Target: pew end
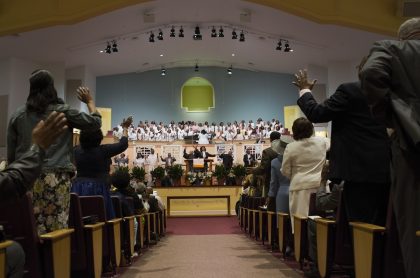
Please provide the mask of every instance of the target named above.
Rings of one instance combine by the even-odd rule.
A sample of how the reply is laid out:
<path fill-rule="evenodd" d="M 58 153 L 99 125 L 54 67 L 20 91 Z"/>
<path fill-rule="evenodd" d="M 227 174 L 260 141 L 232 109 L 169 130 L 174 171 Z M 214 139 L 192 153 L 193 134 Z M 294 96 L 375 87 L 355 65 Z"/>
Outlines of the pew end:
<path fill-rule="evenodd" d="M 301 269 L 303 268 L 303 262 L 307 255 L 307 222 L 308 218 L 297 215 L 293 215 L 294 231 L 294 238 L 295 256 L 295 260 L 300 263 Z"/>
<path fill-rule="evenodd" d="M 376 266 L 382 262 L 384 234 L 386 230 L 384 227 L 360 222 L 350 222 L 353 233 L 354 249 L 355 271 L 356 277 L 382 277 L 380 272 L 381 266 Z"/>
<path fill-rule="evenodd" d="M 121 263 L 121 254 L 122 250 L 121 237 L 121 223 L 122 219 L 120 218 L 110 220 L 106 221 L 106 229 L 108 230 L 109 238 L 112 242 L 110 245 L 112 247 L 111 250 L 111 260 L 113 264 L 117 267 L 119 267 Z"/>
<path fill-rule="evenodd" d="M 84 226 L 84 229 L 86 241 L 92 243 L 87 245 L 87 265 L 91 268 L 88 270 L 92 276 L 96 278 L 100 278 L 102 271 L 102 256 L 103 234 L 103 228 L 105 224 L 103 221 L 98 223 Z"/>
<path fill-rule="evenodd" d="M 42 242 L 43 261 L 45 274 L 46 277 L 64 277 L 62 278 L 70 277 L 71 269 L 71 235 L 74 231 L 74 229 L 61 229 L 45 234 L 39 236 Z"/>
<path fill-rule="evenodd" d="M 278 233 L 279 249 L 281 253 L 282 253 L 284 258 L 286 257 L 286 249 L 288 244 L 289 244 L 288 240 L 289 238 L 288 234 L 291 233 L 290 221 L 290 217 L 288 213 L 279 212 L 277 213 Z"/>
<path fill-rule="evenodd" d="M 317 243 L 316 241 L 317 247 L 317 260 L 319 273 L 321 277 L 328 277 L 331 270 L 330 268 L 333 263 L 334 242 L 335 238 L 335 227 L 336 223 L 335 221 L 323 218 L 315 219 L 316 227 Z"/>
<path fill-rule="evenodd" d="M 6 248 L 12 245 L 12 241 L 8 240 L 7 241 L 1 242 L 0 245 L 0 278 L 5 278 L 6 276 L 6 271 L 7 267 L 6 266 Z"/>

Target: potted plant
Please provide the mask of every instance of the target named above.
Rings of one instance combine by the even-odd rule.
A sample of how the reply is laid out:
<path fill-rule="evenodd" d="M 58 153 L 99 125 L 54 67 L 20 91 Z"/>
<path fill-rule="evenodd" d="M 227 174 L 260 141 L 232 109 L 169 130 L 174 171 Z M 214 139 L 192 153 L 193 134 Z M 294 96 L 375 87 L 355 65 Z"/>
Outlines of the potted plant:
<path fill-rule="evenodd" d="M 246 169 L 243 165 L 239 164 L 236 165 L 232 167 L 232 171 L 235 177 L 236 185 L 242 185 L 242 181 L 243 179 L 246 175 Z"/>
<path fill-rule="evenodd" d="M 187 185 L 191 185 L 194 184 L 197 178 L 197 176 L 195 172 L 191 172 L 191 171 L 186 174 L 186 179 Z"/>
<path fill-rule="evenodd" d="M 176 164 L 172 166 L 167 170 L 168 175 L 172 180 L 172 184 L 175 186 L 179 186 L 181 182 L 181 178 L 184 172 L 181 165 L 180 164 Z"/>
<path fill-rule="evenodd" d="M 163 167 L 159 166 L 157 167 L 151 171 L 151 174 L 155 182 L 156 187 L 157 186 L 160 186 L 161 182 L 161 180 L 165 175 L 165 169 Z"/>
<path fill-rule="evenodd" d="M 133 188 L 137 188 L 139 184 L 144 184 L 145 177 L 146 173 L 145 169 L 141 167 L 136 166 L 131 169 L 131 175 L 130 173 L 131 179 L 130 183 Z"/>
<path fill-rule="evenodd" d="M 204 173 L 203 174 L 203 184 L 206 186 L 210 186 L 211 184 L 212 172 L 206 172 Z"/>
<path fill-rule="evenodd" d="M 221 165 L 217 165 L 216 164 L 215 169 L 213 173 L 213 176 L 215 176 L 217 180 L 218 185 L 224 185 L 224 182 L 227 175 L 227 171 L 224 166 L 223 164 L 219 164 Z"/>

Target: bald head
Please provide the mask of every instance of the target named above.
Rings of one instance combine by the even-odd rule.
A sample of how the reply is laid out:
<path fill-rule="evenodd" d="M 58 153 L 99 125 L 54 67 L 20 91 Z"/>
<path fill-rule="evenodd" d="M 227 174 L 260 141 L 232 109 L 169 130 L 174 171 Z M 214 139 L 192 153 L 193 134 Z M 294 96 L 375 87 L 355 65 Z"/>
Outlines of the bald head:
<path fill-rule="evenodd" d="M 419 39 L 420 39 L 420 18 L 411 18 L 403 23 L 400 27 L 398 32 L 398 36 L 400 40 Z"/>

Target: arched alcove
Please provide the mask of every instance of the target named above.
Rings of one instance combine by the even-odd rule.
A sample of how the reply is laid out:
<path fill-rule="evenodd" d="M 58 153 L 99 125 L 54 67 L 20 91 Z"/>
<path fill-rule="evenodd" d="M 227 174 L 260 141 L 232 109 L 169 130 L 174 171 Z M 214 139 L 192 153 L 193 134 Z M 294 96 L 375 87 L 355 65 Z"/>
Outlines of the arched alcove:
<path fill-rule="evenodd" d="M 206 79 L 199 77 L 192 77 L 185 82 L 182 87 L 181 92 L 181 108 L 186 109 L 187 112 L 207 112 L 211 109 L 215 107 L 215 103 L 214 90 L 213 85 Z"/>

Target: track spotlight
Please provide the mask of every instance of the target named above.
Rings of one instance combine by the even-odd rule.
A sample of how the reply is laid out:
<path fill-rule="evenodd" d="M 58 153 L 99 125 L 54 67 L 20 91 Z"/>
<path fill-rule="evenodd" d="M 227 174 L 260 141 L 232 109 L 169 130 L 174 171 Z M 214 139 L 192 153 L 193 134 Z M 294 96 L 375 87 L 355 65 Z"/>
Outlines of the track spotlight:
<path fill-rule="evenodd" d="M 149 38 L 149 42 L 154 43 L 155 42 L 154 38 L 155 36 L 153 32 L 151 32 Z"/>
<path fill-rule="evenodd" d="M 113 40 L 112 45 L 112 52 L 118 52 L 118 48 L 117 43 L 115 40 Z"/>
<path fill-rule="evenodd" d="M 111 45 L 108 41 L 107 43 L 107 48 L 106 46 L 105 51 L 107 54 L 111 54 Z"/>
<path fill-rule="evenodd" d="M 211 37 L 213 38 L 217 37 L 217 35 L 215 27 L 213 25 L 211 32 Z"/>
<path fill-rule="evenodd" d="M 163 40 L 163 33 L 161 29 L 159 29 L 158 37 L 157 35 L 158 40 Z"/>
<path fill-rule="evenodd" d="M 285 46 L 284 52 L 293 52 L 293 49 L 290 48 L 289 42 L 287 42 L 286 41 Z"/>
<path fill-rule="evenodd" d="M 166 76 L 166 69 L 163 67 L 162 66 L 161 72 L 161 76 Z"/>
<path fill-rule="evenodd" d="M 244 42 L 245 40 L 245 36 L 243 30 L 242 30 L 240 34 L 239 42 L 240 40 L 240 42 Z"/>
<path fill-rule="evenodd" d="M 218 35 L 218 37 L 224 37 L 224 32 L 223 27 L 220 27 Z"/>
<path fill-rule="evenodd" d="M 194 70 L 195 72 L 199 72 L 199 68 L 198 64 L 196 64 Z"/>
<path fill-rule="evenodd" d="M 193 37 L 194 40 L 202 40 L 202 36 L 200 32 L 200 28 L 197 26 L 196 25 Z"/>
<path fill-rule="evenodd" d="M 230 75 L 232 75 L 233 71 L 232 73 L 232 64 L 227 70 L 227 74 Z"/>
<path fill-rule="evenodd" d="M 180 28 L 178 37 L 183 38 L 184 36 L 184 31 L 182 25 L 181 28 Z"/>
<path fill-rule="evenodd" d="M 170 30 L 170 37 L 175 37 L 175 30 L 173 25 Z"/>
<path fill-rule="evenodd" d="M 237 39 L 237 37 L 238 37 L 236 32 L 235 29 L 232 31 L 232 39 Z"/>
<path fill-rule="evenodd" d="M 276 50 L 277 50 L 281 51 L 282 49 L 282 43 L 280 39 L 277 45 Z"/>

